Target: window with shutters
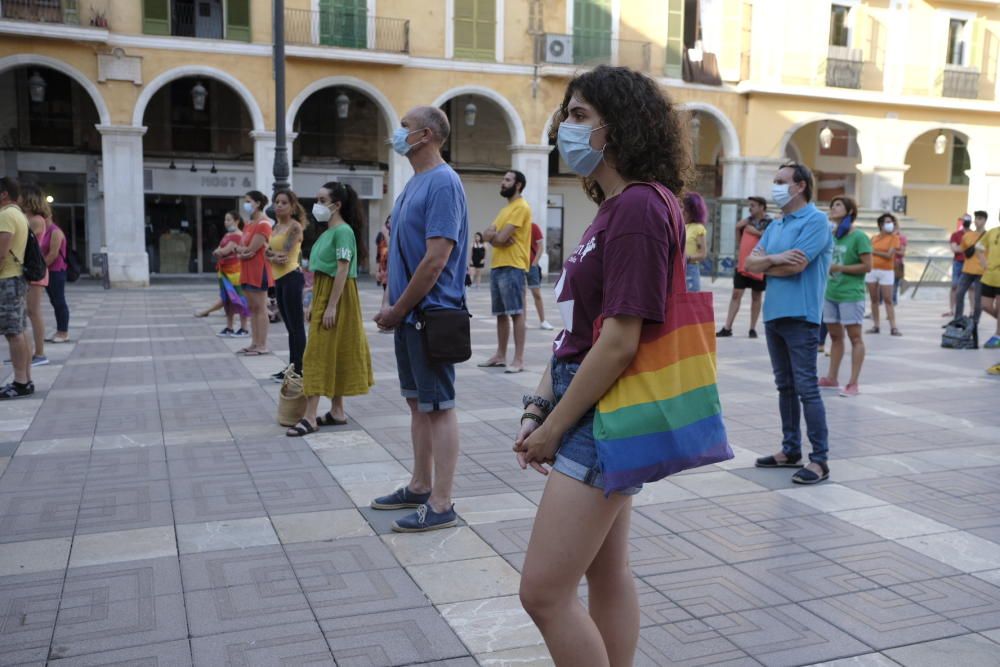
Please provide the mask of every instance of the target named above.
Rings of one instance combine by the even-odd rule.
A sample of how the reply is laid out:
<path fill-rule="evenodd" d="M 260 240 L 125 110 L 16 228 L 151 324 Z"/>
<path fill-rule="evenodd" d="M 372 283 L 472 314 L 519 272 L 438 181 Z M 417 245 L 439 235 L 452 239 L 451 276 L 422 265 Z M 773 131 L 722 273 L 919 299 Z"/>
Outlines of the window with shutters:
<path fill-rule="evenodd" d="M 367 27 L 368 23 L 367 8 L 367 0 L 320 0 L 319 7 L 319 23 L 320 43 L 324 45 L 351 48 L 367 48 Z"/>
<path fill-rule="evenodd" d="M 454 56 L 458 58 L 478 60 L 496 60 L 496 0 L 454 0 Z"/>
<path fill-rule="evenodd" d="M 681 78 L 683 73 L 683 61 L 685 45 L 684 38 L 685 21 L 684 16 L 684 0 L 668 0 L 668 17 L 665 70 L 666 77 Z"/>
<path fill-rule="evenodd" d="M 611 0 L 573 0 L 573 51 L 575 64 L 609 63 L 611 54 L 612 25 L 611 16 Z"/>
<path fill-rule="evenodd" d="M 249 42 L 251 38 L 250 27 L 250 0 L 143 0 L 143 33 L 153 35 L 167 35 L 213 39 L 228 39 Z"/>

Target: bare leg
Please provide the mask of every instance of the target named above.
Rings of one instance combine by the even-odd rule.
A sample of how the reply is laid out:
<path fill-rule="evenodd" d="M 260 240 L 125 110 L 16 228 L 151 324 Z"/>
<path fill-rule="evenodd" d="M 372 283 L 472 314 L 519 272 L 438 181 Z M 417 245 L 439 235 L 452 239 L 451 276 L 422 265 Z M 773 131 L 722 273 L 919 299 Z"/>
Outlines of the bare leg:
<path fill-rule="evenodd" d="M 869 283 L 868 286 L 869 295 L 871 302 L 871 308 L 873 324 L 873 328 L 878 329 L 880 324 L 879 299 L 879 285 L 875 283 Z"/>
<path fill-rule="evenodd" d="M 451 496 L 459 451 L 459 436 L 457 416 L 454 409 L 431 412 L 427 414 L 427 423 L 429 427 L 434 469 L 434 478 L 428 503 L 435 512 L 444 512 L 451 508 L 452 502 Z"/>
<path fill-rule="evenodd" d="M 240 328 L 246 331 L 248 326 L 247 319 L 247 317 L 243 315 L 240 315 L 239 320 L 240 318 Z"/>
<path fill-rule="evenodd" d="M 412 493 L 419 494 L 431 492 L 433 459 L 429 418 L 429 414 L 418 411 L 418 404 L 416 399 L 407 399 L 411 414 L 411 433 L 414 455 L 414 468 L 408 488 Z"/>
<path fill-rule="evenodd" d="M 751 296 L 751 324 L 750 328 L 756 330 L 757 324 L 760 314 L 763 301 L 763 296 L 764 292 L 760 291 L 752 291 Z"/>
<path fill-rule="evenodd" d="M 894 306 L 892 302 L 892 285 L 880 285 L 879 288 L 886 310 L 887 318 L 890 324 L 891 329 L 896 329 Z"/>
<path fill-rule="evenodd" d="M 996 319 L 996 333 L 993 335 L 1000 336 L 1000 298 L 994 298 L 982 297 L 981 302 L 983 311 Z"/>
<path fill-rule="evenodd" d="M 851 377 L 849 384 L 858 384 L 861 370 L 866 354 L 866 350 L 862 334 L 862 326 L 858 324 L 856 325 L 847 325 L 846 330 L 851 342 L 852 349 L 851 360 Z"/>
<path fill-rule="evenodd" d="M 316 395 L 317 396 L 306 396 L 306 407 L 304 417 L 309 423 L 315 427 L 317 424 L 317 413 L 320 400 L 320 396 Z"/>
<path fill-rule="evenodd" d="M 638 640 L 640 621 L 638 597 L 629 564 L 629 529 L 631 510 L 631 499 L 621 509 L 601 548 L 586 573 L 589 595 L 589 612 L 603 639 L 608 654 L 610 665 L 632 665 Z"/>
<path fill-rule="evenodd" d="M 844 325 L 837 323 L 828 323 L 827 326 L 831 339 L 830 362 L 827 378 L 836 384 L 838 381 L 839 369 L 844 355 L 845 347 Z"/>
<path fill-rule="evenodd" d="M 36 356 L 44 356 L 44 341 L 45 337 L 44 320 L 41 310 L 41 297 L 44 290 L 44 286 L 34 285 L 29 285 L 29 289 L 27 297 L 27 314 L 31 324 L 34 349 L 33 354 Z"/>
<path fill-rule="evenodd" d="M 21 334 L 11 335 L 5 335 L 9 347 L 11 362 L 14 373 L 14 381 L 23 384 L 30 382 L 31 378 L 30 372 L 31 368 L 31 354 L 30 345 L 26 335 L 22 332 Z"/>
<path fill-rule="evenodd" d="M 544 305 L 540 288 L 533 288 L 531 291 L 535 306 L 540 322 L 545 322 Z"/>
<path fill-rule="evenodd" d="M 514 347 L 514 356 L 512 368 L 519 369 L 523 368 L 524 364 L 524 353 L 526 334 L 526 315 L 522 313 L 510 317 L 513 321 Z M 506 344 L 503 349 L 506 351 Z"/>
<path fill-rule="evenodd" d="M 957 284 L 953 284 L 950 289 L 949 294 L 949 313 L 946 315 L 954 316 L 955 311 L 955 307 L 957 288 Z"/>
<path fill-rule="evenodd" d="M 501 315 L 497 317 L 497 335 L 498 345 L 497 350 L 493 356 L 486 363 L 505 363 L 508 343 L 510 335 L 510 317 L 505 315 Z"/>
<path fill-rule="evenodd" d="M 591 601 L 591 613 L 587 613 L 577 595 L 578 583 L 594 564 L 621 512 L 630 510 L 628 497 L 616 494 L 605 500 L 601 490 L 581 483 L 557 472 L 551 472 L 536 517 L 524 565 L 520 588 L 520 598 L 524 608 L 537 625 L 556 664 L 586 667 L 611 665 L 611 656 L 595 618 L 606 619 L 613 609 L 637 604 L 628 599 L 629 591 L 611 590 L 607 584 L 610 578 L 603 569 L 610 570 L 617 554 L 609 551 L 595 569 L 599 590 L 596 600 Z M 630 626 L 620 639 L 625 644 L 638 634 L 638 608 L 623 618 Z M 616 642 L 616 654 L 625 654 L 628 650 Z M 611 605 L 612 609 L 597 609 L 601 605 Z"/>
<path fill-rule="evenodd" d="M 734 322 L 740 308 L 742 298 L 744 293 L 744 289 L 733 289 L 730 302 L 729 304 L 727 317 L 725 325 L 725 329 L 732 330 Z"/>
<path fill-rule="evenodd" d="M 232 331 L 234 326 L 235 315 L 232 310 L 227 309 L 225 316 L 226 316 L 226 327 Z"/>
<path fill-rule="evenodd" d="M 346 420 L 343 397 L 341 396 L 335 396 L 330 398 L 331 402 L 330 413 L 336 420 Z"/>

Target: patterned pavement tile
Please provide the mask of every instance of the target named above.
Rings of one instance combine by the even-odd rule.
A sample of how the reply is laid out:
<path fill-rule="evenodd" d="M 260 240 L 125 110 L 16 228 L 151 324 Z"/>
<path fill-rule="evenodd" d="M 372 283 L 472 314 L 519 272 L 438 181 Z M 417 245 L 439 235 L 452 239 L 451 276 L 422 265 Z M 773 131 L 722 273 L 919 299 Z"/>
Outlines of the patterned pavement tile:
<path fill-rule="evenodd" d="M 196 667 L 211 667 L 225 665 L 239 665 L 247 667 L 264 667 L 272 665 L 295 665 L 305 667 L 335 667 L 336 663 L 318 625 L 313 621 L 269 627 L 261 627 L 250 630 L 195 638 L 191 640 L 191 651 Z"/>
<path fill-rule="evenodd" d="M 498 556 L 411 566 L 407 568 L 408 572 L 433 603 L 440 604 L 517 594 L 520 582 L 519 574 L 508 563 Z"/>
<path fill-rule="evenodd" d="M 88 654 L 62 659 L 48 663 L 60 667 L 99 667 L 132 665 L 144 667 L 188 667 L 192 665 L 189 642 L 184 639 L 135 647 Z"/>
<path fill-rule="evenodd" d="M 960 625 L 888 589 L 877 589 L 805 602 L 801 605 L 818 616 L 842 629 L 871 647 L 879 650 L 961 634 L 966 632 Z"/>
<path fill-rule="evenodd" d="M 924 606 L 974 631 L 992 630 L 1000 627 L 1000 588 L 970 576 L 963 576 L 905 584 L 892 587 L 892 591 Z"/>
<path fill-rule="evenodd" d="M 707 551 L 676 535 L 657 536 L 634 538 L 629 541 L 629 561 L 634 573 L 639 576 L 646 576 L 691 570 L 719 564 L 721 562 Z"/>
<path fill-rule="evenodd" d="M 729 566 L 718 566 L 669 574 L 644 577 L 644 581 L 695 617 L 702 618 L 715 615 L 786 604 L 790 601 L 774 592 L 766 585 Z"/>
<path fill-rule="evenodd" d="M 466 656 L 468 651 L 447 624 L 433 608 L 413 609 L 322 621 L 320 625 L 338 665 L 395 665 L 408 664 L 414 661 L 428 662 Z"/>
<path fill-rule="evenodd" d="M 191 591 L 224 588 L 241 585 L 268 586 L 283 580 L 295 580 L 296 575 L 282 548 L 276 545 L 180 555 L 180 564 L 184 591 Z"/>
<path fill-rule="evenodd" d="M 1000 652 L 997 645 L 981 635 L 970 634 L 961 636 L 921 643 L 910 646 L 887 650 L 886 655 L 905 667 L 938 667 L 944 665 L 974 665 L 978 667 L 1000 667 Z"/>
<path fill-rule="evenodd" d="M 191 637 L 199 637 L 244 630 L 315 620 L 305 596 L 294 580 L 280 580 L 254 584 L 185 592 L 184 597 Z"/>
<path fill-rule="evenodd" d="M 341 539 L 330 542 L 316 542 L 287 545 L 284 550 L 297 576 L 302 580 L 310 580 L 356 572 L 398 568 L 398 563 L 388 548 L 377 537 L 355 537 Z"/>
<path fill-rule="evenodd" d="M 896 543 L 883 541 L 864 545 L 824 550 L 817 552 L 826 558 L 883 586 L 898 584 L 950 576 L 960 574 L 959 571 Z"/>
<path fill-rule="evenodd" d="M 341 618 L 428 606 L 429 602 L 426 596 L 401 567 L 390 569 L 350 572 L 341 574 L 328 571 L 321 575 L 300 577 L 300 582 L 315 616 L 321 620 Z"/>
<path fill-rule="evenodd" d="M 40 653 L 40 658 L 44 661 L 56 621 L 62 586 L 62 575 L 53 573 L 40 577 L 5 577 L 0 580 L 0 664 L 15 664 L 20 661 L 36 660 L 35 654 Z"/>
<path fill-rule="evenodd" d="M 857 527 L 847 522 L 825 514 L 800 517 L 785 517 L 778 519 L 761 521 L 759 525 L 798 544 L 812 550 L 837 547 L 842 547 L 882 541 L 882 538 L 875 534 Z"/>
<path fill-rule="evenodd" d="M 643 506 L 637 509 L 636 513 L 649 519 L 675 533 L 727 527 L 747 523 L 746 519 L 710 500 L 699 499 L 652 505 Z"/>
<path fill-rule="evenodd" d="M 1000 544 L 986 540 L 966 532 L 950 532 L 904 539 L 899 542 L 907 547 L 964 572 L 974 572 L 994 569 L 1000 561 Z"/>
<path fill-rule="evenodd" d="M 735 565 L 736 569 L 765 586 L 770 590 L 795 602 L 869 589 L 878 588 L 878 584 L 832 561 L 813 553 L 804 553 L 744 563 Z"/>
<path fill-rule="evenodd" d="M 726 562 L 737 563 L 767 558 L 773 558 L 803 552 L 803 547 L 757 524 L 747 524 L 684 533 L 683 538 Z"/>
<path fill-rule="evenodd" d="M 760 664 L 701 620 L 692 619 L 675 623 L 641 629 L 635 664 L 640 667 L 683 666 L 700 667 L 709 666 L 742 667 L 756 666 Z"/>
<path fill-rule="evenodd" d="M 71 568 L 67 571 L 62 596 L 62 608 L 90 605 L 96 600 L 116 601 L 129 600 L 137 598 L 148 599 L 162 595 L 182 593 L 180 570 L 176 557 L 163 557 L 105 565 Z"/>

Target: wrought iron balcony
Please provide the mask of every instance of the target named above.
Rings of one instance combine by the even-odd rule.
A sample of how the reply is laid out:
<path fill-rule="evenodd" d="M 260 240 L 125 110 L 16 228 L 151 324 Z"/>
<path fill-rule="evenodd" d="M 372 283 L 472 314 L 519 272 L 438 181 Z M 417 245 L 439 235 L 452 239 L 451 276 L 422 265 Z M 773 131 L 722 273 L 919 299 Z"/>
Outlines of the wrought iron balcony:
<path fill-rule="evenodd" d="M 862 88 L 862 76 L 864 64 L 862 51 L 858 49 L 852 49 L 844 47 L 831 46 L 828 57 L 825 63 L 825 77 L 826 85 L 832 87 L 858 89 Z"/>
<path fill-rule="evenodd" d="M 408 54 L 410 50 L 409 37 L 409 20 L 368 15 L 364 12 L 285 9 L 285 39 L 289 45 L 327 46 L 356 49 L 364 49 L 392 53 Z"/>
<path fill-rule="evenodd" d="M 977 68 L 946 65 L 940 74 L 939 81 L 942 97 L 977 99 L 979 95 L 979 85 L 980 73 Z"/>
<path fill-rule="evenodd" d="M 38 22 L 76 25 L 80 24 L 79 12 L 76 0 L 0 0 L 0 18 Z"/>

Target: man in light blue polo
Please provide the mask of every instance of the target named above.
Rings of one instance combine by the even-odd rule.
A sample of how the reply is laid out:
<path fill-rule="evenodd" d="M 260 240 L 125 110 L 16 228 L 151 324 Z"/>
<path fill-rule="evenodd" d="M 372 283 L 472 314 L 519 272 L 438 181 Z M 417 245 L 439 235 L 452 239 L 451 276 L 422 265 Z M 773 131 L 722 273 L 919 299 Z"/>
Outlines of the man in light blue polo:
<path fill-rule="evenodd" d="M 772 184 L 772 198 L 782 209 L 783 217 L 769 225 L 756 248 L 746 260 L 746 270 L 767 275 L 768 287 L 763 308 L 767 343 L 778 392 L 783 435 L 782 452 L 757 459 L 757 467 L 787 467 L 800 468 L 792 477 L 793 483 L 815 484 L 828 478 L 828 432 L 824 405 L 819 391 L 816 365 L 818 340 L 826 284 L 832 257 L 833 240 L 827 216 L 811 203 L 814 185 L 813 175 L 807 167 L 792 162 L 780 167 Z M 811 450 L 809 465 L 801 467 L 801 417 L 804 412 Z"/>

